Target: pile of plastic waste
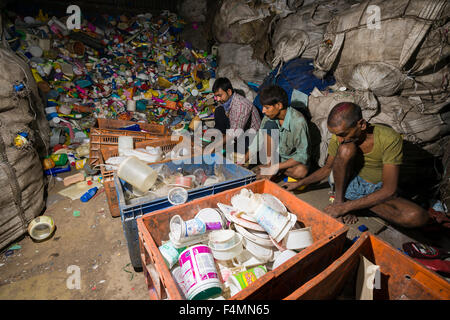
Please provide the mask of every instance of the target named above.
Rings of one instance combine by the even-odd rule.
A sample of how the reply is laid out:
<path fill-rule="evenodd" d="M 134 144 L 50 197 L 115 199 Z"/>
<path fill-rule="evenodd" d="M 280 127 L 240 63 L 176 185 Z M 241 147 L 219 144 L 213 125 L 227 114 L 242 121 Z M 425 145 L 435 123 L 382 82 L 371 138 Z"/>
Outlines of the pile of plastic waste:
<path fill-rule="evenodd" d="M 176 132 L 188 131 L 192 121 L 210 117 L 213 113 L 214 97 L 210 90 L 214 81 L 216 64 L 215 57 L 207 52 L 195 50 L 190 43 L 179 38 L 186 23 L 175 14 L 165 11 L 155 17 L 149 13 L 132 16 L 99 15 L 91 19 L 82 18 L 80 28 L 69 30 L 66 17 L 51 17 L 41 11 L 36 17 L 18 16 L 11 12 L 7 12 L 5 35 L 11 49 L 28 62 L 39 89 L 46 102 L 46 115 L 52 129 L 50 145 L 53 149 L 44 166 L 47 174 L 54 174 L 82 166 L 89 154 L 89 129 L 96 124 L 96 118 L 136 121 L 166 125 Z M 68 155 L 68 161 L 61 164 L 65 158 L 57 157 L 62 153 Z M 17 90 L 21 90 L 21 84 L 17 83 Z"/>

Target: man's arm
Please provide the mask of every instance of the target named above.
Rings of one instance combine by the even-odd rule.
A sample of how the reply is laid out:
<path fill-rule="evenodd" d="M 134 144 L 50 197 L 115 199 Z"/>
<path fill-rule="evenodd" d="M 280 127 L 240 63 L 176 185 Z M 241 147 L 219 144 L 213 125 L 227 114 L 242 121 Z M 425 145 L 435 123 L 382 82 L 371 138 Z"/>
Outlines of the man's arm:
<path fill-rule="evenodd" d="M 392 164 L 383 164 L 383 170 L 382 177 L 383 185 L 381 189 L 360 199 L 345 202 L 341 204 L 333 205 L 326 207 L 324 211 L 331 214 L 332 216 L 337 217 L 346 214 L 347 212 L 366 208 L 370 208 L 384 202 L 394 196 L 396 192 L 399 174 L 399 166 Z"/>
<path fill-rule="evenodd" d="M 284 187 L 288 190 L 293 190 L 299 188 L 299 187 L 309 185 L 314 183 L 319 182 L 326 178 L 330 175 L 335 157 L 328 155 L 327 160 L 324 166 L 321 168 L 317 170 L 310 175 L 296 182 L 286 182 L 282 184 L 282 187 Z"/>

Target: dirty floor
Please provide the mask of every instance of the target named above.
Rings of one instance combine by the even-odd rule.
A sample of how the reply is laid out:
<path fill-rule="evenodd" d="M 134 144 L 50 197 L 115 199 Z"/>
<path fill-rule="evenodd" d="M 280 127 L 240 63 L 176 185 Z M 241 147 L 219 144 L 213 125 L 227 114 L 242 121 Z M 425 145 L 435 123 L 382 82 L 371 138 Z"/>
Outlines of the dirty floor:
<path fill-rule="evenodd" d="M 130 263 L 127 247 L 120 218 L 111 218 L 104 191 L 85 204 L 78 200 L 73 201 L 56 193 L 64 187 L 62 182 L 53 179 L 50 183 L 46 214 L 53 218 L 57 228 L 51 239 L 40 243 L 34 242 L 27 234 L 15 242 L 22 248 L 14 250 L 14 254 L 6 257 L 4 250 L 0 255 L 0 299 L 12 299 L 55 300 L 62 299 L 93 300 L 97 299 L 110 300 L 148 300 L 148 295 L 142 271 L 136 273 Z M 363 224 L 368 227 L 369 231 L 397 248 L 401 248 L 402 243 L 416 239 L 399 231 L 378 217 L 360 217 L 358 222 L 350 227 L 347 238 L 351 240 L 362 233 L 357 228 Z M 297 197 L 322 210 L 328 203 L 328 187 L 324 187 L 299 193 Z M 73 288 L 76 270 L 79 270 L 80 280 L 80 288 Z M 450 247 L 447 242 L 444 247 Z"/>
<path fill-rule="evenodd" d="M 130 299 L 148 299 L 143 273 L 136 273 L 130 263 L 127 247 L 120 218 L 112 218 L 109 211 L 104 191 L 86 203 L 61 196 L 56 192 L 64 188 L 63 183 L 52 178 L 49 188 L 49 193 L 45 215 L 51 216 L 55 223 L 56 229 L 51 239 L 39 243 L 34 241 L 27 235 L 14 243 L 22 246 L 11 255 L 5 258 L 5 252 L 0 253 L 0 299 L 41 299 L 45 300 L 70 299 L 85 300 L 98 299 L 125 300 Z M 80 276 L 80 289 L 76 288 L 76 281 L 77 269 Z"/>

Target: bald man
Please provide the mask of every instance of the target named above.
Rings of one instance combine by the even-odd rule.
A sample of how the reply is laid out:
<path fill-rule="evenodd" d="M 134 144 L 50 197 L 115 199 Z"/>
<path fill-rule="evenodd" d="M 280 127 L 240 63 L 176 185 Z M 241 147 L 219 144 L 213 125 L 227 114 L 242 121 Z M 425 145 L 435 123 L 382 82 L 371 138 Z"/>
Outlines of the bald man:
<path fill-rule="evenodd" d="M 389 127 L 383 125 L 367 123 L 362 117 L 361 108 L 355 104 L 347 102 L 337 104 L 331 111 L 327 120 L 328 130 L 333 134 L 328 147 L 328 157 L 325 165 L 310 175 L 296 182 L 284 183 L 283 186 L 291 190 L 314 183 L 319 182 L 333 174 L 335 185 L 335 201 L 324 209 L 325 212 L 338 219 L 347 223 L 353 223 L 358 220 L 352 213 L 358 210 L 367 208 L 382 218 L 394 224 L 407 228 L 421 227 L 427 223 L 429 216 L 424 209 L 412 202 L 396 195 L 399 175 L 399 166 L 402 162 L 403 152 L 403 141 L 401 135 Z"/>

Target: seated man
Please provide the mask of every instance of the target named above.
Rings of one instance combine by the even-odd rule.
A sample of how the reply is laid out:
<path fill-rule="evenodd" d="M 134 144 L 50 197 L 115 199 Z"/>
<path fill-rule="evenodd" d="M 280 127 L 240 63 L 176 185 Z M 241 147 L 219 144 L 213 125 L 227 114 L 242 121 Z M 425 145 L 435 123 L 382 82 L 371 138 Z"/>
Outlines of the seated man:
<path fill-rule="evenodd" d="M 212 90 L 215 96 L 215 98 L 221 105 L 216 108 L 214 113 L 215 123 L 215 128 L 221 131 L 224 136 L 224 145 L 225 143 L 225 135 L 231 139 L 238 138 L 242 132 L 242 131 L 235 129 L 242 129 L 244 132 L 249 129 L 253 129 L 255 134 L 260 127 L 261 121 L 257 108 L 249 100 L 235 92 L 228 78 L 218 78 L 214 83 Z M 250 143 L 247 140 L 247 145 Z"/>
<path fill-rule="evenodd" d="M 349 212 L 362 209 L 368 208 L 382 218 L 397 225 L 409 228 L 424 226 L 428 219 L 428 213 L 418 205 L 396 195 L 399 172 L 399 166 L 402 162 L 403 150 L 402 136 L 388 126 L 367 123 L 362 117 L 361 108 L 353 103 L 344 102 L 336 105 L 330 112 L 327 120 L 328 130 L 333 134 L 328 147 L 328 157 L 325 165 L 307 177 L 296 182 L 284 183 L 288 190 L 292 190 L 301 186 L 319 182 L 328 177 L 332 171 L 335 183 L 335 201 L 324 209 L 325 212 L 336 218 L 347 223 L 351 223 L 358 219 Z"/>
<path fill-rule="evenodd" d="M 263 88 L 260 92 L 260 101 L 263 107 L 262 111 L 265 115 L 261 123 L 261 129 L 266 129 L 267 135 L 264 134 L 264 130 L 259 132 L 259 139 L 254 140 L 245 156 L 245 162 L 249 161 L 250 155 L 255 155 L 261 144 L 261 138 L 266 141 L 268 159 L 272 159 L 271 140 L 274 137 L 273 130 L 278 130 L 278 141 L 272 141 L 279 144 L 279 164 L 277 158 L 274 162 L 269 160 L 268 164 L 257 167 L 257 179 L 264 178 L 270 179 L 277 174 L 284 174 L 291 178 L 298 179 L 305 177 L 308 172 L 309 161 L 308 148 L 308 126 L 306 120 L 300 111 L 288 106 L 288 95 L 284 89 L 276 85 L 272 85 Z M 270 169 L 273 169 L 268 171 L 261 169 Z"/>

